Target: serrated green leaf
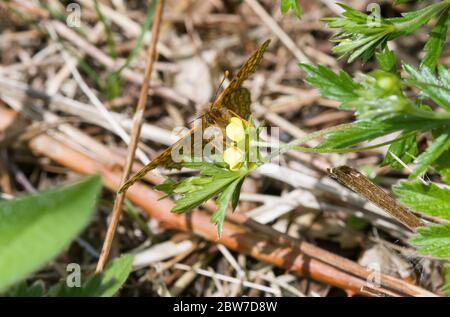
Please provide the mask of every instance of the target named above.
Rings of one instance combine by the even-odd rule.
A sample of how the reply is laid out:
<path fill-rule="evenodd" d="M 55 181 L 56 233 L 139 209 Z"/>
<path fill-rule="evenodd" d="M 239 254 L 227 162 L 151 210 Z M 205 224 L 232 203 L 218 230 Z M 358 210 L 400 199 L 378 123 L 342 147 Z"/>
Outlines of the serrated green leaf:
<path fill-rule="evenodd" d="M 377 62 L 380 67 L 381 70 L 395 74 L 397 74 L 397 64 L 396 57 L 393 51 L 391 50 L 386 46 L 382 51 L 376 53 L 376 58 Z"/>
<path fill-rule="evenodd" d="M 77 234 L 86 226 L 93 211 L 101 185 L 100 177 L 90 177 L 75 184 L 62 187 L 38 194 L 23 197 L 10 201 L 0 202 L 0 290 L 23 279 L 29 274 L 35 271 L 62 251 Z"/>
<path fill-rule="evenodd" d="M 431 255 L 437 257 L 450 257 L 450 224 L 439 224 L 437 225 L 430 225 L 426 227 L 422 227 L 417 229 L 417 231 L 410 240 L 411 244 L 418 248 L 418 253 L 424 255 Z"/>
<path fill-rule="evenodd" d="M 204 175 L 210 176 L 223 175 L 225 170 L 225 169 L 215 164 L 207 162 L 201 161 L 203 162 L 187 162 L 183 163 L 183 167 L 188 168 L 195 170 L 202 171 L 200 172 Z"/>
<path fill-rule="evenodd" d="M 356 10 L 347 5 L 339 4 L 344 10 L 341 17 L 337 17 L 322 19 L 327 22 L 328 27 L 341 29 L 332 39 L 339 44 L 333 48 L 333 52 L 338 54 L 342 57 L 349 57 L 349 62 L 361 57 L 365 63 L 370 59 L 377 49 L 386 47 L 388 41 L 390 41 L 400 36 L 411 33 L 426 23 L 435 16 L 448 9 L 450 3 L 446 1 L 441 2 L 429 5 L 420 10 L 402 13 L 402 17 L 396 18 L 383 18 L 379 10 L 373 10 L 370 15 Z"/>
<path fill-rule="evenodd" d="M 110 297 L 117 293 L 122 286 L 126 281 L 132 269 L 133 256 L 125 255 L 118 258 L 108 264 L 102 273 L 95 273 L 86 280 L 81 287 L 68 287 L 65 282 L 63 282 L 53 287 L 49 292 L 48 296 L 55 297 Z"/>
<path fill-rule="evenodd" d="M 208 186 L 199 186 L 196 190 L 184 195 L 179 199 L 175 201 L 175 206 L 172 210 L 172 212 L 177 213 L 182 213 L 195 208 L 199 206 L 204 202 L 214 197 L 215 196 L 235 180 L 239 176 L 235 175 L 231 175 L 228 177 L 223 177 L 214 179 Z"/>
<path fill-rule="evenodd" d="M 409 74 L 408 82 L 412 84 L 421 90 L 423 95 L 424 95 L 432 100 L 437 104 L 445 109 L 450 110 L 450 73 L 449 69 L 441 65 L 438 68 L 438 78 L 430 68 L 424 65 L 421 69 L 416 69 L 410 65 L 404 64 L 403 66 L 404 70 Z"/>
<path fill-rule="evenodd" d="M 324 97 L 342 102 L 347 102 L 353 100 L 359 96 L 354 92 L 362 86 L 355 82 L 347 72 L 342 71 L 338 74 L 334 73 L 331 69 L 321 65 L 316 66 L 305 64 L 300 64 L 300 67 L 306 72 L 308 76 L 306 80 L 307 83 L 318 88 L 319 90 L 319 94 Z"/>
<path fill-rule="evenodd" d="M 417 159 L 417 167 L 414 169 L 409 178 L 414 179 L 427 170 L 428 167 L 434 162 L 445 152 L 450 148 L 450 131 L 442 134 L 434 140 L 428 147 Z"/>
<path fill-rule="evenodd" d="M 415 156 L 417 151 L 417 147 L 416 136 L 412 134 L 412 136 L 405 138 L 391 144 L 382 163 L 382 166 L 390 165 L 393 168 L 399 169 L 405 167 L 392 155 L 394 155 L 398 158 L 405 164 L 412 162 Z"/>
<path fill-rule="evenodd" d="M 360 120 L 348 125 L 349 129 L 329 133 L 324 137 L 327 139 L 316 148 L 322 149 L 331 148 L 342 148 L 356 144 L 365 141 L 369 141 L 381 136 L 389 134 L 397 131 L 401 131 L 405 134 L 417 131 L 418 132 L 422 131 L 423 132 L 444 127 L 447 125 L 446 120 L 441 120 L 427 119 L 408 114 L 397 113 L 392 113 L 390 117 L 383 118 L 382 120 Z"/>
<path fill-rule="evenodd" d="M 297 2 L 297 0 L 281 0 L 281 4 L 280 8 L 282 13 L 284 14 L 291 10 L 293 11 L 295 16 L 299 18 L 301 18 L 301 12 Z"/>
<path fill-rule="evenodd" d="M 392 126 L 381 123 L 374 121 L 356 121 L 350 125 L 349 129 L 337 132 L 330 133 L 325 136 L 326 140 L 320 144 L 317 148 L 342 148 L 356 144 L 367 140 L 371 140 L 380 136 L 393 132 L 394 128 Z"/>
<path fill-rule="evenodd" d="M 239 201 L 242 185 L 243 185 L 245 178 L 242 178 L 240 182 L 237 185 L 234 191 L 232 199 L 232 209 L 233 211 L 237 208 Z"/>
<path fill-rule="evenodd" d="M 396 29 L 404 34 L 411 33 L 426 23 L 435 16 L 440 14 L 450 6 L 450 4 L 446 1 L 441 1 L 441 2 L 429 5 L 419 10 L 408 12 L 402 13 L 402 17 L 396 18 L 391 18 L 387 20 L 395 25 Z"/>
<path fill-rule="evenodd" d="M 160 184 L 155 186 L 154 188 L 159 191 L 163 192 L 167 195 L 169 196 L 173 194 L 176 186 L 178 183 L 173 179 L 169 177 L 167 178 L 166 178 L 164 182 Z"/>
<path fill-rule="evenodd" d="M 238 178 L 233 181 L 224 191 L 219 194 L 217 201 L 216 199 L 217 208 L 211 218 L 211 222 L 217 226 L 217 232 L 219 238 L 221 237 L 223 225 L 227 210 L 228 205 L 232 199 L 236 189 L 239 184 L 242 180 L 242 178 Z"/>
<path fill-rule="evenodd" d="M 425 55 L 421 63 L 421 67 L 425 66 L 431 69 L 435 69 L 438 60 L 441 54 L 446 41 L 450 19 L 449 10 L 443 12 L 436 25 L 432 29 L 429 35 L 429 38 L 424 48 Z"/>
<path fill-rule="evenodd" d="M 401 203 L 414 211 L 447 219 L 450 219 L 450 189 L 442 188 L 432 183 L 426 185 L 420 182 L 403 182 L 393 187 L 393 191 L 399 199 Z"/>
<path fill-rule="evenodd" d="M 185 167 L 201 171 L 201 176 L 192 177 L 184 180 L 176 185 L 173 192 L 182 194 L 182 197 L 176 200 L 175 206 L 171 211 L 175 213 L 182 213 L 197 207 L 209 199 L 217 195 L 237 179 L 243 176 L 241 171 L 234 172 L 224 168 L 219 167 L 214 164 L 206 162 L 197 162 L 195 163 L 183 163 L 184 168 Z"/>

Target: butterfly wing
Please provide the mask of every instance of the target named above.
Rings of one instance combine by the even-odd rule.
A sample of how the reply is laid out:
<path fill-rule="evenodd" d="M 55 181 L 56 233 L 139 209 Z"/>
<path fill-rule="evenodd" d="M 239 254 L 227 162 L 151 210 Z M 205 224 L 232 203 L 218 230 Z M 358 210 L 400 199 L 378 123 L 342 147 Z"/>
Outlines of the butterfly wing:
<path fill-rule="evenodd" d="M 123 184 L 120 188 L 118 192 L 121 193 L 125 192 L 128 188 L 145 176 L 146 174 L 160 165 L 164 165 L 167 161 L 171 160 L 171 155 L 173 147 L 173 145 L 167 148 L 149 163 L 136 173 Z"/>
<path fill-rule="evenodd" d="M 250 114 L 250 103 L 251 105 L 250 92 L 245 88 L 241 87 L 242 83 L 252 74 L 255 72 L 262 59 L 263 55 L 271 40 L 268 39 L 254 52 L 240 68 L 236 75 L 222 93 L 212 107 L 224 107 L 232 111 L 246 119 Z"/>
<path fill-rule="evenodd" d="M 224 97 L 222 102 L 222 106 L 230 110 L 234 113 L 240 116 L 241 118 L 248 119 L 251 113 L 250 109 L 251 101 L 251 97 L 250 92 L 247 88 L 239 87 L 240 88 L 230 89 Z"/>
<path fill-rule="evenodd" d="M 187 142 L 191 143 L 191 153 L 197 153 L 194 147 L 195 147 L 196 133 L 202 130 L 198 127 L 194 127 L 187 135 L 176 142 L 167 148 L 149 163 L 141 169 L 125 182 L 121 187 L 118 192 L 121 193 L 125 192 L 127 189 L 142 178 L 149 172 L 159 166 L 162 166 L 171 169 L 181 169 L 181 162 L 175 162 L 172 155 L 174 151 L 178 151 L 182 146 L 186 146 Z"/>
<path fill-rule="evenodd" d="M 266 49 L 270 43 L 271 39 L 268 39 L 249 57 L 245 63 L 241 66 L 236 75 L 232 80 L 223 93 L 226 93 L 228 89 L 235 89 L 241 87 L 242 83 L 252 74 L 256 71 L 256 69 L 260 63 Z"/>
<path fill-rule="evenodd" d="M 232 80 L 213 105 L 211 109 L 224 107 L 232 112 L 246 119 L 250 114 L 250 106 L 251 102 L 249 90 L 240 86 L 254 72 L 259 64 L 266 49 L 270 42 L 270 39 L 264 42 L 248 59 L 241 67 L 236 75 Z M 188 138 L 194 141 L 197 129 L 193 128 L 187 136 L 181 139 L 166 149 L 154 159 L 125 182 L 119 190 L 119 193 L 123 193 L 132 185 L 143 177 L 149 172 L 159 166 L 163 166 L 171 168 L 179 168 L 180 164 L 173 161 L 172 156 L 172 152 L 184 144 Z M 214 111 L 210 111 L 208 115 L 209 120 L 203 118 L 203 128 L 215 123 L 220 127 L 224 125 L 220 122 L 225 118 L 220 118 L 221 115 L 214 116 Z"/>

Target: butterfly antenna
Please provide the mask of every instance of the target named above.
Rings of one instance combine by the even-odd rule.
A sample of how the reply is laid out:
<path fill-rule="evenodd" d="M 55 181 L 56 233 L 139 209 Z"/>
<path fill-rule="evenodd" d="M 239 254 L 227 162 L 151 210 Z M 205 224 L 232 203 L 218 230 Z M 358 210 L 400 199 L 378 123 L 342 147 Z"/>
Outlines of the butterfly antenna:
<path fill-rule="evenodd" d="M 202 114 L 195 117 L 195 118 L 187 123 L 188 125 L 189 126 L 197 120 L 205 116 L 205 114 Z"/>
<path fill-rule="evenodd" d="M 225 69 L 223 78 L 214 95 L 213 102 L 215 101 L 221 88 L 225 81 L 228 77 L 229 76 L 229 72 L 230 71 L 226 70 Z"/>

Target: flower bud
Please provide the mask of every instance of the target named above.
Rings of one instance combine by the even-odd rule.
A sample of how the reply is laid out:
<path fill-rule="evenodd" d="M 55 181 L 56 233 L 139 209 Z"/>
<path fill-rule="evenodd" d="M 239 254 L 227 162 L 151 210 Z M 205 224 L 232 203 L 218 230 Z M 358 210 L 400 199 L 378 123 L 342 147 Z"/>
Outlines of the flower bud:
<path fill-rule="evenodd" d="M 225 150 L 223 156 L 224 162 L 227 163 L 232 171 L 237 171 L 241 167 L 244 160 L 244 153 L 239 148 L 235 147 L 230 147 Z"/>
<path fill-rule="evenodd" d="M 241 141 L 245 138 L 245 130 L 244 123 L 240 118 L 236 117 L 232 117 L 229 124 L 227 125 L 226 130 L 226 134 L 228 138 L 237 143 Z"/>

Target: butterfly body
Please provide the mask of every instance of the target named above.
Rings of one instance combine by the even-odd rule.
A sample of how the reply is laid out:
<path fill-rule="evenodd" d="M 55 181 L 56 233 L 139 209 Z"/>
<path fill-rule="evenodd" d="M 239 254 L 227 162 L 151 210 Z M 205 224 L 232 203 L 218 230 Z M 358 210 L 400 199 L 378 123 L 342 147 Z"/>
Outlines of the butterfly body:
<path fill-rule="evenodd" d="M 249 117 L 251 113 L 250 109 L 251 101 L 250 91 L 246 88 L 242 87 L 242 83 L 254 72 L 259 64 L 266 49 L 270 42 L 270 39 L 264 42 L 248 59 L 240 68 L 235 76 L 224 90 L 204 114 L 200 117 L 201 123 L 192 129 L 186 136 L 167 148 L 148 164 L 139 171 L 123 184 L 118 192 L 124 192 L 133 184 L 144 176 L 149 172 L 159 166 L 163 166 L 167 168 L 177 168 L 181 167 L 180 162 L 175 162 L 172 158 L 172 152 L 180 150 L 183 145 L 186 149 L 186 142 L 190 142 L 191 151 L 200 144 L 202 147 L 205 142 L 203 138 L 201 142 L 195 142 L 199 139 L 195 137 L 198 133 L 211 126 L 215 126 L 224 131 L 226 126 L 230 121 L 231 117 L 236 116 L 245 120 Z M 195 150 L 190 153 L 198 153 Z"/>

